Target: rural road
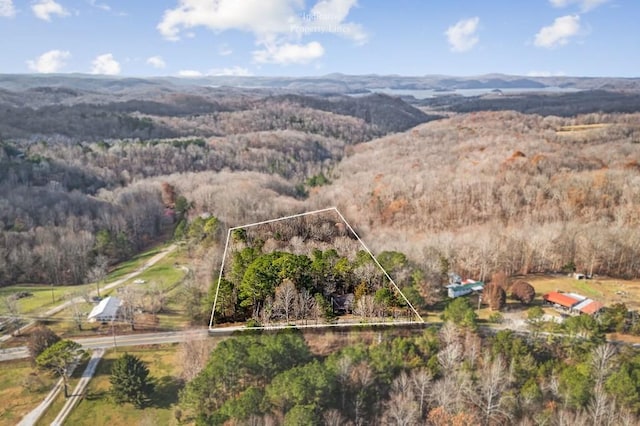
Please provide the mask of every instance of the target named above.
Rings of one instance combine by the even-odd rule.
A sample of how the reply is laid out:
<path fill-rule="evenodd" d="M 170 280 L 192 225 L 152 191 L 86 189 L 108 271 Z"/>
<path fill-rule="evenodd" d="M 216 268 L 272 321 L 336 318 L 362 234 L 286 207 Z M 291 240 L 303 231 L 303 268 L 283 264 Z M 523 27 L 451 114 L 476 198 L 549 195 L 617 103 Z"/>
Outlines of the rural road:
<path fill-rule="evenodd" d="M 177 247 L 174 243 L 152 257 L 140 267 L 134 271 L 117 280 L 103 286 L 101 290 L 106 291 L 118 286 L 142 273 L 169 254 L 174 251 Z M 74 303 L 81 303 L 85 301 L 82 297 L 76 297 L 75 299 L 69 300 L 48 310 L 36 316 L 46 318 L 54 315 L 69 307 Z M 36 321 L 30 321 L 15 332 L 19 334 L 31 327 Z M 9 334 L 0 336 L 0 343 L 13 337 Z M 91 292 L 92 297 L 97 292 Z M 0 352 L 0 362 L 2 359 L 2 355 Z"/>
<path fill-rule="evenodd" d="M 84 348 L 89 350 L 105 348 L 147 345 L 182 342 L 189 340 L 204 339 L 209 335 L 207 329 L 194 329 L 172 332 L 163 332 L 139 334 L 120 335 L 112 336 L 94 337 L 73 339 Z M 8 349 L 0 350 L 0 362 L 3 361 L 28 358 L 29 354 L 26 347 L 17 347 Z"/>

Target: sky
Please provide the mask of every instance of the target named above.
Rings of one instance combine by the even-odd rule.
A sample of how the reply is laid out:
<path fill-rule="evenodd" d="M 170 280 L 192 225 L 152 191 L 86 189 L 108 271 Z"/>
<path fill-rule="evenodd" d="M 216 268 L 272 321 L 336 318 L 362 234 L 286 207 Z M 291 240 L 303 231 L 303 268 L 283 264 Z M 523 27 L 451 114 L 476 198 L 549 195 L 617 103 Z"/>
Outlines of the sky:
<path fill-rule="evenodd" d="M 495 73 L 534 76 L 587 76 L 640 77 L 640 0 L 249 0 L 0 0 L 0 73 L 84 73 L 140 77 L 163 76 L 247 75 L 262 76 L 316 76 L 334 73 L 420 76 L 433 74 L 467 76 Z"/>

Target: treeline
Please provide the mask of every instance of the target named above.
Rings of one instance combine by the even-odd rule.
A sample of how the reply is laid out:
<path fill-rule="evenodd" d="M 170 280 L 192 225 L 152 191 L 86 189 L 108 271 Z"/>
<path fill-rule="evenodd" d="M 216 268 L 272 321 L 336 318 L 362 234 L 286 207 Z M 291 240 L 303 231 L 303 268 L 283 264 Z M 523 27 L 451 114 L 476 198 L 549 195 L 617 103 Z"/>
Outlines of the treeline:
<path fill-rule="evenodd" d="M 293 331 L 274 334 L 246 334 L 223 341 L 215 348 L 203 370 L 184 386 L 180 396 L 181 417 L 203 425 L 237 423 L 301 425 L 414 424 L 440 425 L 461 424 L 495 425 L 502 424 L 531 425 L 556 424 L 586 425 L 597 424 L 636 424 L 640 410 L 640 387 L 635 379 L 640 372 L 640 354 L 629 347 L 618 348 L 602 342 L 601 336 L 575 333 L 562 337 L 550 337 L 545 340 L 528 340 L 507 330 L 488 337 L 479 336 L 472 326 L 457 325 L 449 321 L 440 330 L 432 326 L 423 332 L 404 336 L 382 332 L 375 343 L 351 343 L 329 354 L 313 353 L 301 334 Z"/>
<path fill-rule="evenodd" d="M 634 113 L 640 111 L 640 95 L 633 93 L 628 93 L 617 91 L 595 90 L 587 90 L 567 93 L 542 93 L 485 95 L 472 97 L 456 96 L 444 96 L 410 101 L 414 104 L 461 113 L 465 113 L 485 111 L 515 111 L 526 114 L 535 114 L 543 116 L 551 116 L 572 117 L 577 115 L 593 113 Z"/>
<path fill-rule="evenodd" d="M 8 91 L 0 92 L 0 134 L 4 139 L 35 141 L 41 140 L 52 141 L 59 139 L 74 142 L 126 139 L 148 139 L 196 136 L 208 137 L 280 129 L 290 129 L 343 139 L 349 143 L 361 142 L 381 135 L 404 130 L 439 117 L 431 116 L 397 98 L 379 94 L 361 97 L 335 96 L 331 97 L 295 96 L 273 96 L 267 92 L 247 92 L 235 89 L 202 90 L 199 95 L 171 91 L 162 97 L 156 88 L 137 94 L 138 98 L 120 102 L 114 101 L 111 96 L 94 93 L 81 96 L 78 91 L 45 93 L 63 98 L 50 104 L 40 105 L 39 98 L 43 96 L 42 88 L 38 91 L 27 91 L 19 93 L 26 99 L 19 106 L 14 103 L 15 93 Z M 35 98 L 32 106 L 29 101 L 30 96 Z"/>
<path fill-rule="evenodd" d="M 180 109 L 191 96 L 185 96 L 175 107 L 176 118 L 166 117 L 172 129 L 182 121 L 189 123 L 184 130 L 158 136 L 185 134 L 221 134 L 226 135 L 207 140 L 193 137 L 187 138 L 157 139 L 150 133 L 136 136 L 135 140 L 86 141 L 84 132 L 66 134 L 55 129 L 48 142 L 2 142 L 0 149 L 0 250 L 0 262 L 6 266 L 0 274 L 0 283 L 7 284 L 19 281 L 40 282 L 54 276 L 54 283 L 80 283 L 98 254 L 94 249 L 75 264 L 73 257 L 60 255 L 54 260 L 44 262 L 42 253 L 54 252 L 48 247 L 61 235 L 68 235 L 65 241 L 72 241 L 78 234 L 95 241 L 98 232 L 107 231 L 122 249 L 109 258 L 110 263 L 122 259 L 165 232 L 172 219 L 161 200 L 161 182 L 136 182 L 150 177 L 175 175 L 175 180 L 182 180 L 177 174 L 190 172 L 253 171 L 292 179 L 292 184 L 269 179 L 263 185 L 292 200 L 304 198 L 314 177 L 321 176 L 342 158 L 347 144 L 369 139 L 382 133 L 362 120 L 321 111 L 297 109 L 292 105 L 267 99 L 245 111 L 236 105 L 237 114 L 221 112 L 222 116 L 194 114 L 185 118 Z M 160 113 L 161 103 L 131 101 L 119 106 L 75 105 L 67 109 L 82 120 L 91 120 L 94 114 L 110 121 L 113 114 L 121 114 L 139 107 L 149 112 Z M 70 122 L 60 117 L 31 110 L 35 115 L 45 117 L 31 120 L 20 111 L 7 108 L 5 112 L 29 123 L 30 138 L 38 132 L 37 119 L 50 120 L 53 126 L 67 126 Z M 156 124 L 148 117 L 137 113 L 125 119 L 150 129 Z M 122 123 L 104 122 L 109 131 L 129 131 Z M 198 132 L 191 124 L 200 119 L 215 125 Z M 124 136 L 102 133 L 99 123 L 88 131 L 107 138 Z M 236 213 L 229 216 L 222 212 L 223 217 L 233 222 L 242 217 Z M 202 211 L 204 199 L 198 198 L 196 207 L 193 211 Z M 206 190 L 188 185 L 183 191 Z M 245 106 L 254 101 L 240 98 L 239 102 Z M 69 144 L 70 139 L 83 141 Z M 12 120 L 2 122 L 10 125 Z"/>
<path fill-rule="evenodd" d="M 0 232 L 0 285 L 22 282 L 64 284 L 75 284 L 93 281 L 89 274 L 98 256 L 106 256 L 109 264 L 122 261 L 157 239 L 172 223 L 171 217 L 167 217 L 157 188 L 134 186 L 129 188 L 101 194 L 108 200 L 98 202 L 90 196 L 75 194 L 69 197 L 63 195 L 56 197 L 56 193 L 46 193 L 28 206 L 29 215 L 23 215 L 24 210 L 11 205 L 3 212 L 3 228 Z M 6 198 L 8 202 L 15 201 L 17 196 L 37 197 L 37 191 L 31 191 L 21 194 L 14 193 Z M 9 215 L 16 214 L 6 221 L 5 211 Z M 73 200 L 75 204 L 66 204 Z"/>

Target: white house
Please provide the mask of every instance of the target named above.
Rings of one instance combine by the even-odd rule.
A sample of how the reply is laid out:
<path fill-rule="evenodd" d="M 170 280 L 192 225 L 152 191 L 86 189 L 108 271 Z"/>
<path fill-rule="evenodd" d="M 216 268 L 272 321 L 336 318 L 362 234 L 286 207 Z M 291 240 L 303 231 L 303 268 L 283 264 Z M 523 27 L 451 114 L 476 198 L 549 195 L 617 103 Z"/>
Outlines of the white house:
<path fill-rule="evenodd" d="M 119 315 L 120 307 L 122 302 L 119 298 L 113 297 L 106 297 L 99 302 L 99 304 L 94 307 L 88 316 L 88 320 L 91 322 L 108 322 L 113 321 L 118 319 Z"/>
<path fill-rule="evenodd" d="M 451 298 L 455 298 L 469 294 L 473 292 L 479 292 L 483 290 L 484 286 L 483 282 L 467 279 L 459 283 L 447 285 L 446 287 L 448 290 L 448 296 Z"/>

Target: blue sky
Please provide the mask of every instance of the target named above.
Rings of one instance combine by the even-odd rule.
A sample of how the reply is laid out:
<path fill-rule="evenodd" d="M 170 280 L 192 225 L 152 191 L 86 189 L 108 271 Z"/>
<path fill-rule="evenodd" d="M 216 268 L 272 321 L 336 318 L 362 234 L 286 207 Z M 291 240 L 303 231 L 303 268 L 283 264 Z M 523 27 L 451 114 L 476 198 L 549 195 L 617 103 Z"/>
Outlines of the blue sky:
<path fill-rule="evenodd" d="M 492 73 L 527 75 L 554 75 L 640 77 L 640 1 L 633 0 L 329 0 L 0 0 L 0 39 L 3 47 L 0 57 L 0 73 L 88 73 L 130 76 L 262 75 L 311 76 L 331 73 L 420 75 L 441 74 L 464 76 Z"/>

